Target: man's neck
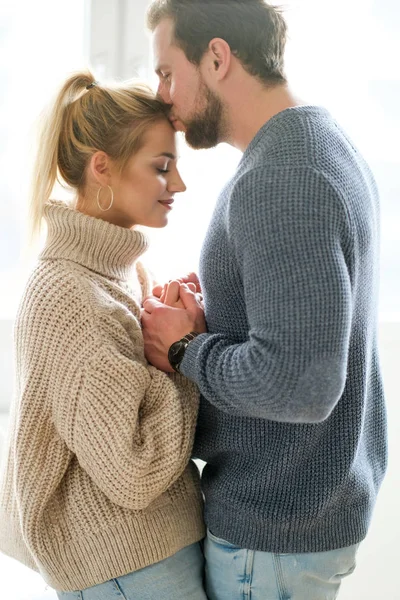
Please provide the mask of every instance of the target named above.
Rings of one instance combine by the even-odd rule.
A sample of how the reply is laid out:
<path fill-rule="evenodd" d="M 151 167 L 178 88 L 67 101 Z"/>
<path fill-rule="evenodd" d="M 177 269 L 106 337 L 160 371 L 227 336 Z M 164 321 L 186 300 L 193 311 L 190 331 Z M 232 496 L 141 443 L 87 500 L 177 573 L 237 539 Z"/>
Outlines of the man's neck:
<path fill-rule="evenodd" d="M 228 120 L 229 139 L 225 140 L 230 144 L 243 152 L 264 124 L 274 116 L 284 110 L 305 104 L 305 102 L 294 96 L 286 85 L 277 86 L 273 88 L 263 88 L 258 84 L 243 87 L 241 92 L 232 95 L 229 102 L 226 106 L 226 116 Z"/>

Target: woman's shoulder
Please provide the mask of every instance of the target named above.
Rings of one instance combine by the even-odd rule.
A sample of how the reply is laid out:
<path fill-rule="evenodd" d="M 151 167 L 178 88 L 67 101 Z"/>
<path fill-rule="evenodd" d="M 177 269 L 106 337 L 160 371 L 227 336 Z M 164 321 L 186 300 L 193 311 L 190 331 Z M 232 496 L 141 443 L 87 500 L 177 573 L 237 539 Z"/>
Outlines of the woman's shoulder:
<path fill-rule="evenodd" d="M 21 308 L 42 312 L 48 312 L 62 307 L 64 313 L 69 306 L 73 307 L 81 304 L 85 304 L 85 297 L 89 292 L 89 282 L 79 274 L 79 266 L 69 261 L 60 260 L 46 261 L 40 261 L 28 279 L 21 300 Z"/>
<path fill-rule="evenodd" d="M 49 340 L 53 338 L 57 339 L 61 348 L 64 339 L 77 340 L 84 334 L 91 332 L 91 337 L 97 337 L 96 329 L 95 308 L 93 300 L 95 296 L 93 285 L 88 277 L 84 277 L 78 266 L 69 261 L 57 260 L 50 261 L 44 260 L 39 262 L 26 283 L 20 302 L 15 321 L 15 330 L 16 336 L 22 335 L 26 339 L 27 335 L 32 339 L 40 339 L 44 336 Z"/>
<path fill-rule="evenodd" d="M 20 305 L 16 321 L 16 328 L 32 331 L 32 328 L 46 329 L 49 336 L 53 332 L 59 339 L 65 335 L 71 339 L 73 334 L 76 340 L 85 332 L 94 340 L 101 342 L 107 338 L 110 342 L 122 339 L 124 344 L 143 345 L 140 323 L 140 310 L 130 299 L 129 295 L 117 284 L 78 264 L 67 260 L 45 260 L 38 263 L 28 281 Z"/>

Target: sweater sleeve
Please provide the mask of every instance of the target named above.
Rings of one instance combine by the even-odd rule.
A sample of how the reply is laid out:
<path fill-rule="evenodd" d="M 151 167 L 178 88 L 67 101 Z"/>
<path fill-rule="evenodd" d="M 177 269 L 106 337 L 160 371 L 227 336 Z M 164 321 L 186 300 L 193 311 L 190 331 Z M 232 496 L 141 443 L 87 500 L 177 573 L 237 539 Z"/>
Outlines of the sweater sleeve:
<path fill-rule="evenodd" d="M 198 392 L 195 385 L 179 374 L 168 375 L 147 364 L 144 357 L 141 332 L 134 316 L 121 309 L 113 310 L 100 319 L 92 319 L 89 312 L 82 307 L 85 316 L 77 319 L 87 320 L 87 333 L 69 342 L 66 373 L 57 375 L 63 377 L 53 403 L 53 417 L 59 434 L 76 457 L 80 465 L 109 499 L 120 506 L 134 510 L 144 509 L 170 486 L 182 473 L 190 460 L 198 407 Z"/>
<path fill-rule="evenodd" d="M 289 172 L 282 169 L 254 169 L 243 176 L 236 185 L 230 200 L 227 223 L 229 243 L 243 283 L 243 294 L 238 301 L 244 301 L 248 326 L 248 339 L 241 344 L 222 334 L 203 334 L 190 343 L 180 370 L 198 384 L 202 394 L 219 409 L 228 413 L 285 422 L 300 423 L 321 422 L 329 416 L 343 392 L 346 376 L 352 302 L 351 285 L 346 260 L 352 240 L 350 224 L 340 198 L 328 182 L 311 168 L 293 167 Z"/>
<path fill-rule="evenodd" d="M 190 458 L 193 440 L 197 406 L 197 394 L 193 385 L 180 376 L 179 384 L 164 373 L 152 367 L 147 367 L 122 355 L 113 346 L 102 346 L 85 370 L 80 390 L 75 425 L 70 444 L 82 467 L 99 487 L 113 502 L 126 508 L 139 510 L 146 507 L 169 487 L 182 473 Z"/>

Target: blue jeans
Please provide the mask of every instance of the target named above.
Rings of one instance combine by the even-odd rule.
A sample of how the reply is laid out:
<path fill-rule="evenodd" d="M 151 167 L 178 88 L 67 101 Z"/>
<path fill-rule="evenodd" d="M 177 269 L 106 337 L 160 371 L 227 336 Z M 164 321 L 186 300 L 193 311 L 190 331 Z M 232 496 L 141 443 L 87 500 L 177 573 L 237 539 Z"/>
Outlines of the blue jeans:
<path fill-rule="evenodd" d="M 329 552 L 289 554 L 278 554 L 242 549 L 208 532 L 204 547 L 206 564 L 205 568 L 206 592 L 209 600 L 334 600 L 337 596 L 342 579 L 353 572 L 355 568 L 355 557 L 358 545 Z"/>
<path fill-rule="evenodd" d="M 68 592 L 57 592 L 58 598 L 64 600 L 207 600 L 203 587 L 203 573 L 204 561 L 200 544 L 196 543 L 185 548 L 168 558 L 145 568 L 80 591 Z"/>

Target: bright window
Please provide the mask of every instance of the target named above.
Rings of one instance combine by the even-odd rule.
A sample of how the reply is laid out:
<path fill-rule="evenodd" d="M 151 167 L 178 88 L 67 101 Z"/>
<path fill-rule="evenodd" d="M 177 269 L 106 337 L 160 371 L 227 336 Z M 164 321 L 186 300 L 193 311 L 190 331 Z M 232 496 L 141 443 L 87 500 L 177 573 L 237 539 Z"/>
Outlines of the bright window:
<path fill-rule="evenodd" d="M 0 318 L 9 318 L 14 316 L 22 286 L 30 266 L 30 257 L 23 256 L 26 234 L 27 198 L 33 159 L 32 154 L 34 128 L 37 117 L 63 80 L 73 71 L 84 66 L 85 34 L 85 12 L 86 4 L 84 0 L 57 1 L 51 0 L 14 0 L 0 2 L 0 185 L 1 210 L 0 231 L 0 279 L 1 283 L 0 308 Z"/>
<path fill-rule="evenodd" d="M 109 3 L 105 0 L 70 0 L 66 2 L 47 0 L 0 3 L 0 51 L 1 123 L 0 148 L 2 218 L 0 222 L 0 275 L 4 292 L 0 297 L 0 317 L 13 317 L 27 269 L 20 257 L 24 236 L 23 221 L 26 211 L 28 173 L 31 165 L 30 144 L 32 127 L 37 115 L 68 73 L 85 65 L 85 48 L 89 48 L 89 29 L 92 64 L 99 79 L 110 75 L 122 78 L 146 74 L 155 82 L 149 66 L 148 45 L 141 26 L 147 1 Z M 397 144 L 400 137 L 400 73 L 397 62 L 400 51 L 400 9 L 397 0 L 336 0 L 332 2 L 316 0 L 288 0 L 284 6 L 290 36 L 287 53 L 287 73 L 294 89 L 306 102 L 325 105 L 351 136 L 370 164 L 378 182 L 382 204 L 382 237 L 381 320 L 399 320 L 400 316 L 400 155 Z M 188 188 L 185 194 L 179 195 L 167 229 L 150 232 L 153 243 L 148 254 L 148 263 L 160 279 L 170 278 L 196 268 L 201 245 L 218 192 L 233 172 L 241 154 L 224 144 L 212 151 L 191 151 L 182 142 L 180 168 Z M 84 11 L 91 5 L 90 28 Z"/>

